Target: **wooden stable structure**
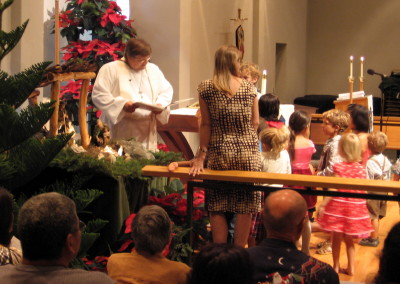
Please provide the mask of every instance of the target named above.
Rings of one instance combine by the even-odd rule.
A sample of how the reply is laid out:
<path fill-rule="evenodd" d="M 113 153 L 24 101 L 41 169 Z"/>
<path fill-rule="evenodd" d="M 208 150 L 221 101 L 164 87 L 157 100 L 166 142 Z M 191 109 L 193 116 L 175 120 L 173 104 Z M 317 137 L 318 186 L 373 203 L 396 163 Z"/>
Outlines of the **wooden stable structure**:
<path fill-rule="evenodd" d="M 87 149 L 90 143 L 90 139 L 88 131 L 86 115 L 86 111 L 88 96 L 90 80 L 96 77 L 96 72 L 65 72 L 63 73 L 50 73 L 46 74 L 46 78 L 40 86 L 43 87 L 51 83 L 51 100 L 55 102 L 54 105 L 54 111 L 52 116 L 50 120 L 50 135 L 54 136 L 58 134 L 58 120 L 59 116 L 60 94 L 60 86 L 61 82 L 71 80 L 82 80 L 82 84 L 80 93 L 79 106 L 79 113 L 78 117 L 81 139 L 81 144 L 83 148 Z"/>

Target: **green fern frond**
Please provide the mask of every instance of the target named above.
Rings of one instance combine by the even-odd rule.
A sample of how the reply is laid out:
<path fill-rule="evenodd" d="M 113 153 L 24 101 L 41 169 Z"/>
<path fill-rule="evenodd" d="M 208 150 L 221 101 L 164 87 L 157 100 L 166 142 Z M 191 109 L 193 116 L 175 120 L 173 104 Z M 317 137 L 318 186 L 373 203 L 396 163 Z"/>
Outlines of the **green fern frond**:
<path fill-rule="evenodd" d="M 161 151 L 157 152 L 152 152 L 155 158 L 155 160 L 151 160 L 151 163 L 149 164 L 160 165 L 167 165 L 172 162 L 175 161 L 183 161 L 182 153 L 168 152 Z"/>
<path fill-rule="evenodd" d="M 1 15 L 4 11 L 6 9 L 12 4 L 14 0 L 7 0 L 3 3 L 0 3 L 0 13 Z"/>
<path fill-rule="evenodd" d="M 50 166 L 53 167 L 57 167 L 65 170 L 69 172 L 82 172 L 82 169 L 88 169 L 92 173 L 94 172 L 99 173 L 103 173 L 111 176 L 111 171 L 109 168 L 109 164 L 103 160 L 98 159 L 90 156 L 76 153 L 69 148 L 63 150 L 51 161 Z"/>
<path fill-rule="evenodd" d="M 16 172 L 15 168 L 13 166 L 7 158 L 7 155 L 3 154 L 0 154 L 0 177 L 3 179 L 8 179 L 12 177 Z"/>
<path fill-rule="evenodd" d="M 0 105 L 0 137 L 3 137 L 0 141 L 0 153 L 8 150 L 23 142 L 41 130 L 43 126 L 50 118 L 55 108 L 51 107 L 52 102 L 33 107 L 29 107 L 23 110 L 18 114 L 14 109 L 14 108 L 8 105 Z"/>
<path fill-rule="evenodd" d="M 101 219 L 92 219 L 94 220 L 90 220 L 86 225 L 86 227 L 84 231 L 86 233 L 96 233 L 100 231 L 105 226 L 109 223 L 109 221 Z"/>
<path fill-rule="evenodd" d="M 10 179 L 3 180 L 0 176 L 0 183 L 10 190 L 18 187 L 33 179 L 35 177 L 40 173 L 66 144 L 72 136 L 63 134 L 56 137 L 47 139 L 43 141 L 39 141 L 35 138 L 30 138 L 12 149 L 8 154 L 8 158 L 13 167 L 18 172 Z"/>
<path fill-rule="evenodd" d="M 0 31 L 0 61 L 17 45 L 25 31 L 26 28 L 29 21 L 30 20 L 26 20 L 24 23 L 8 33 L 4 32 L 5 31 Z"/>
<path fill-rule="evenodd" d="M 103 192 L 99 190 L 95 189 L 85 189 L 87 190 L 82 190 L 72 191 L 70 197 L 75 201 L 77 209 L 77 212 L 80 213 L 91 203 L 96 199 L 103 194 Z"/>
<path fill-rule="evenodd" d="M 38 86 L 41 81 L 46 68 L 51 64 L 50 60 L 45 62 L 37 63 L 28 68 L 23 71 L 11 76 L 4 71 L 0 71 L 0 103 L 7 104 L 16 108 L 20 107 L 27 99 L 34 89 Z"/>
<path fill-rule="evenodd" d="M 98 238 L 101 235 L 98 233 L 83 233 L 82 236 L 81 240 L 81 244 L 79 253 L 77 257 L 79 258 L 84 257 L 87 255 L 87 251 L 91 248 L 94 243 Z"/>

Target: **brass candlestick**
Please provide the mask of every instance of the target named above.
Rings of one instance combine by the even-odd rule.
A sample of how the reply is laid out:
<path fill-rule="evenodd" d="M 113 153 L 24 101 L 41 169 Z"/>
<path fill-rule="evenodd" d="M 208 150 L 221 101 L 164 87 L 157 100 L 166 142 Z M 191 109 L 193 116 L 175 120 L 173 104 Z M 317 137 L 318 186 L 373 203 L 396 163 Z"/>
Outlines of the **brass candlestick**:
<path fill-rule="evenodd" d="M 362 76 L 360 76 L 359 80 L 360 78 L 360 91 L 364 91 L 364 81 Z"/>
<path fill-rule="evenodd" d="M 354 77 L 350 76 L 349 77 L 349 94 L 350 104 L 354 103 L 353 102 L 353 89 L 354 81 Z"/>

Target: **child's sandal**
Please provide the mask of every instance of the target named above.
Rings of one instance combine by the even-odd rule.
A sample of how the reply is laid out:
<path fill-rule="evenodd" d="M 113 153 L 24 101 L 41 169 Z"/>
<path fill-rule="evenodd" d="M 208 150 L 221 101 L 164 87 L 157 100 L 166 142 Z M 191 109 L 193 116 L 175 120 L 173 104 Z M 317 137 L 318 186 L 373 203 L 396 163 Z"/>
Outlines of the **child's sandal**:
<path fill-rule="evenodd" d="M 327 245 L 321 247 L 318 249 L 317 249 L 316 253 L 321 255 L 325 255 L 333 253 L 332 252 L 332 248 L 330 243 L 325 244 Z"/>
<path fill-rule="evenodd" d="M 330 246 L 330 241 L 323 241 L 325 242 L 321 242 L 317 244 L 317 248 L 321 248 L 328 245 L 329 244 Z"/>

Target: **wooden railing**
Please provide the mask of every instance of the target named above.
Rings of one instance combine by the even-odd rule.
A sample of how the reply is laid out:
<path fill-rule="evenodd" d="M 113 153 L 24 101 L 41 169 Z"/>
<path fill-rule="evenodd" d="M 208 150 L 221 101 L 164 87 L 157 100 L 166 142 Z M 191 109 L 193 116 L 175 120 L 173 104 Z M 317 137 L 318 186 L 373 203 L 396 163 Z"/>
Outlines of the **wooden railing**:
<path fill-rule="evenodd" d="M 203 173 L 194 178 L 189 176 L 189 168 L 185 167 L 180 167 L 173 172 L 169 172 L 166 166 L 145 166 L 142 170 L 142 176 L 167 177 L 179 178 L 187 180 L 187 225 L 190 229 L 193 225 L 192 217 L 193 211 L 193 193 L 194 187 L 211 188 L 215 189 L 228 188 L 232 185 L 226 182 L 235 182 L 235 188 L 240 187 L 250 190 L 269 192 L 280 189 L 275 187 L 265 186 L 259 184 L 284 184 L 287 189 L 291 186 L 302 186 L 314 188 L 310 190 L 294 189 L 301 193 L 305 193 L 309 195 L 334 196 L 351 197 L 369 199 L 400 201 L 400 182 L 394 181 L 371 180 L 350 178 L 330 177 L 304 175 L 288 174 L 278 174 L 262 172 L 238 171 L 220 171 L 205 169 Z M 369 191 L 375 193 L 353 193 L 323 190 L 323 188 L 340 188 Z M 189 243 L 192 247 L 192 234 L 189 234 Z M 390 195 L 382 195 L 382 193 L 393 193 Z M 189 254 L 189 263 L 191 258 Z"/>

